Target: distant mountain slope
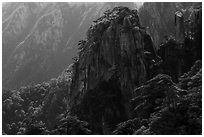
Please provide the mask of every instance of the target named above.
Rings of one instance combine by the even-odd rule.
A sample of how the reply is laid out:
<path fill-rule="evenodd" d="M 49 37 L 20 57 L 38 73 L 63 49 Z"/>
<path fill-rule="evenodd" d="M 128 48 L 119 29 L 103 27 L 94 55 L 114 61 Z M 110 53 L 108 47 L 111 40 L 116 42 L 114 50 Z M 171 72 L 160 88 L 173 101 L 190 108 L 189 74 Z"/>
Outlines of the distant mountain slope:
<path fill-rule="evenodd" d="M 72 58 L 76 55 L 77 49 L 75 46 L 80 39 L 84 38 L 86 32 L 92 21 L 93 21 L 103 14 L 104 11 L 118 5 L 126 5 L 133 8 L 137 5 L 130 3 L 7 3 L 3 4 L 2 31 L 3 44 L 2 46 L 3 52 L 3 87 L 15 88 L 32 83 L 39 83 L 48 80 L 53 77 L 57 77 L 62 71 L 65 68 L 72 62 Z"/>

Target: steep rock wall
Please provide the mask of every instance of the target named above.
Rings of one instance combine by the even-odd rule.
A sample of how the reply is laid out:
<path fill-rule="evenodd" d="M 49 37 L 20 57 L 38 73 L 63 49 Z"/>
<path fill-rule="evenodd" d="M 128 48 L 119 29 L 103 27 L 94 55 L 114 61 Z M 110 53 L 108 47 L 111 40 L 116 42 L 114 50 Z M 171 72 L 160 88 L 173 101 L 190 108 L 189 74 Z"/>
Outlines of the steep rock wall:
<path fill-rule="evenodd" d="M 71 87 L 69 95 L 70 99 L 69 106 L 71 108 L 80 104 L 84 100 L 84 95 L 85 95 L 93 91 L 98 92 L 102 92 L 99 85 L 104 85 L 108 86 L 110 85 L 114 85 L 115 89 L 119 91 L 114 92 L 111 86 L 111 90 L 105 87 L 103 87 L 109 95 L 108 91 L 112 92 L 113 96 L 117 96 L 117 100 L 121 103 L 117 104 L 116 102 L 114 109 L 117 107 L 123 110 L 114 110 L 118 114 L 122 115 L 123 112 L 126 118 L 130 118 L 131 116 L 129 100 L 132 97 L 133 89 L 145 82 L 151 76 L 150 71 L 146 71 L 152 69 L 151 67 L 155 66 L 158 62 L 158 60 L 153 43 L 150 36 L 146 32 L 140 24 L 138 15 L 136 10 L 131 10 L 125 7 L 117 7 L 110 11 L 106 11 L 102 17 L 95 21 L 88 31 L 87 34 L 87 40 L 79 41 L 79 50 L 78 57 L 72 67 L 73 71 Z M 102 112 L 101 120 L 103 126 L 105 122 L 106 124 L 106 119 L 110 117 L 109 112 L 113 110 L 112 108 L 107 108 L 105 105 Z M 114 120 L 118 116 L 111 115 Z M 98 101 L 100 103 L 100 97 Z M 118 119 L 122 119 L 120 116 Z M 103 131 L 104 133 L 109 131 Z M 117 106 L 120 104 L 120 107 Z M 100 84 L 105 83 L 107 84 Z"/>
<path fill-rule="evenodd" d="M 86 91 L 94 88 L 99 82 L 104 80 L 107 81 L 115 75 L 117 75 L 122 91 L 126 94 L 137 86 L 146 81 L 147 75 L 145 63 L 146 63 L 144 50 L 145 46 L 144 36 L 148 35 L 145 31 L 140 25 L 139 19 L 137 15 L 137 11 L 132 9 L 132 11 L 127 8 L 115 8 L 112 12 L 107 13 L 96 21 L 93 24 L 88 31 L 87 36 L 87 41 L 83 41 L 81 45 L 81 50 L 79 53 L 79 58 L 74 65 L 75 69 L 75 76 L 74 74 L 73 79 L 72 88 L 74 93 L 76 89 L 77 90 L 84 90 Z M 150 48 L 152 51 L 155 57 L 156 56 L 154 48 Z M 154 46 L 152 45 L 145 45 L 148 46 Z"/>

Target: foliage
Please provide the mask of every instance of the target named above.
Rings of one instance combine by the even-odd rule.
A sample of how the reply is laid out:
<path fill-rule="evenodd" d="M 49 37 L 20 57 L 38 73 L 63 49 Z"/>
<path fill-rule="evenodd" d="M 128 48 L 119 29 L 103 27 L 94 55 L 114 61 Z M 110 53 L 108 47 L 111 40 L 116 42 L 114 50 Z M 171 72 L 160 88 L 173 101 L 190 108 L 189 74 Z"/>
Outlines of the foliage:
<path fill-rule="evenodd" d="M 173 83 L 170 77 L 166 75 L 161 74 L 152 79 L 148 81 L 143 85 L 135 90 L 135 96 L 132 100 L 132 104 L 134 109 L 134 114 L 135 119 L 140 119 L 141 123 L 140 127 L 136 128 L 133 124 L 128 124 L 131 120 L 124 122 L 118 125 L 117 129 L 112 133 L 117 134 L 140 134 L 172 135 L 200 135 L 202 132 L 202 81 L 201 62 L 197 60 L 194 65 L 189 72 L 181 76 L 179 84 Z M 178 87 L 185 87 L 186 90 L 181 89 Z M 130 128 L 132 130 L 126 130 Z M 124 133 L 127 131 L 129 133 Z"/>
<path fill-rule="evenodd" d="M 127 121 L 121 123 L 117 125 L 117 127 L 113 132 L 113 134 L 118 135 L 131 135 L 133 134 L 135 130 L 139 129 L 141 125 L 140 120 L 137 118 L 133 119 L 131 119 Z"/>
<path fill-rule="evenodd" d="M 176 103 L 174 103 L 178 100 L 179 96 L 178 92 L 184 92 L 184 91 L 176 87 L 176 85 L 172 82 L 171 77 L 167 76 L 169 75 L 160 74 L 148 81 L 142 86 L 136 89 L 135 88 L 134 94 L 135 92 L 135 98 L 132 99 L 133 106 L 137 106 L 134 109 L 136 116 L 142 119 L 144 118 L 148 118 L 149 117 L 151 113 L 155 111 L 155 109 L 159 110 L 161 106 L 172 107 L 176 107 Z"/>
<path fill-rule="evenodd" d="M 70 80 L 68 74 L 64 74 L 66 75 L 59 76 L 57 79 L 53 79 L 48 82 L 45 82 L 41 84 L 26 86 L 28 87 L 22 87 L 18 90 L 13 90 L 3 89 L 2 104 L 3 109 L 2 113 L 3 117 L 3 129 L 6 134 L 17 134 L 17 133 L 22 126 L 22 121 L 26 119 L 31 119 L 29 118 L 34 117 L 37 121 L 37 122 L 29 124 L 28 129 L 24 132 L 21 134 L 31 134 L 31 131 L 40 128 L 39 121 L 41 121 L 45 124 L 43 126 L 50 130 L 53 129 L 58 120 L 56 117 L 67 109 L 67 99 L 69 87 Z M 41 134 L 42 133 L 36 131 L 36 135 L 37 133 Z"/>
<path fill-rule="evenodd" d="M 67 113 L 63 114 L 60 115 L 60 120 L 58 124 L 57 125 L 56 129 L 52 130 L 51 133 L 51 134 L 60 135 L 87 135 L 91 134 L 91 130 L 88 129 L 88 123 L 84 121 L 79 120 L 76 116 L 72 116 Z"/>
<path fill-rule="evenodd" d="M 40 122 L 35 119 L 35 117 L 29 117 L 27 118 L 26 118 L 22 121 L 21 126 L 19 129 L 18 133 L 16 134 L 21 135 L 48 135 L 49 133 L 50 132 L 46 129 L 45 125 L 46 124 L 41 121 Z"/>

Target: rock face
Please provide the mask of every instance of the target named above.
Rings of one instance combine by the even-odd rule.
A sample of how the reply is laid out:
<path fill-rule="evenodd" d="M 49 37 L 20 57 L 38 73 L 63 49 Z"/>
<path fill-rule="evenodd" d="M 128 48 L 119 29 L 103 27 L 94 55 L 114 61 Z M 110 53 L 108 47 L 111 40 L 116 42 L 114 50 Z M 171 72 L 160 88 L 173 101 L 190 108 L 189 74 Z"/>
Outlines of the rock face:
<path fill-rule="evenodd" d="M 183 13 L 181 11 L 177 11 L 175 14 L 175 19 L 176 33 L 176 38 L 177 42 L 182 43 L 184 43 L 184 20 Z"/>
<path fill-rule="evenodd" d="M 161 65 L 163 69 L 163 73 L 165 73 L 171 76 L 172 76 L 173 80 L 176 82 L 181 75 L 189 70 L 196 60 L 201 60 L 202 58 L 202 31 L 201 33 L 202 27 L 202 20 L 201 22 L 202 8 L 199 6 L 191 9 L 191 12 L 189 12 L 189 16 L 186 16 L 187 12 L 183 13 L 179 11 L 175 13 L 175 18 L 176 28 L 177 30 L 175 38 L 174 37 L 170 37 L 164 42 L 160 45 L 160 50 L 159 48 L 158 53 L 161 57 L 163 61 L 162 65 Z"/>
<path fill-rule="evenodd" d="M 197 3 L 187 2 L 175 2 L 177 3 L 169 2 L 155 2 L 157 3 L 152 2 L 148 2 L 143 4 L 139 11 L 139 15 L 142 26 L 143 26 L 147 27 L 154 42 L 156 49 L 159 49 L 159 46 L 162 41 L 165 41 L 166 36 L 172 35 L 174 36 L 178 35 L 179 40 L 183 41 L 184 32 L 183 27 L 185 23 L 183 21 L 187 19 L 191 13 L 192 9 L 198 5 L 202 5 L 198 1 Z M 176 15 L 177 20 L 175 25 L 175 11 L 176 12 L 179 11 L 179 14 L 176 14 Z M 177 16 L 181 14 L 181 17 Z"/>
<path fill-rule="evenodd" d="M 137 86 L 146 81 L 147 75 L 145 63 L 146 63 L 145 57 L 145 53 L 144 36 L 147 35 L 144 29 L 141 28 L 136 9 L 131 11 L 127 8 L 115 8 L 110 12 L 106 12 L 104 16 L 97 20 L 93 24 L 88 31 L 87 36 L 87 40 L 80 43 L 80 47 L 79 58 L 74 65 L 75 69 L 72 87 L 74 93 L 76 89 L 80 91 L 84 90 L 86 91 L 94 88 L 99 82 L 104 80 L 108 81 L 114 76 L 118 76 L 120 85 L 122 91 L 126 89 L 125 94 L 129 94 L 126 92 L 129 92 Z M 155 50 L 149 51 L 155 54 Z"/>
<path fill-rule="evenodd" d="M 127 113 L 127 117 L 130 117 L 129 111 L 130 113 L 129 100 L 132 95 L 133 89 L 145 82 L 148 77 L 147 69 L 151 69 L 149 67 L 156 64 L 156 54 L 152 43 L 151 38 L 141 26 L 140 24 L 138 15 L 136 10 L 131 10 L 125 7 L 117 7 L 110 11 L 106 11 L 104 16 L 95 21 L 93 25 L 90 28 L 87 33 L 87 40 L 83 41 L 80 41 L 79 46 L 80 51 L 78 58 L 73 66 L 74 68 L 71 88 L 70 99 L 68 99 L 74 102 L 70 102 L 70 107 L 73 107 L 73 105 L 79 104 L 84 94 L 91 90 L 95 90 L 95 88 L 103 82 L 111 83 L 115 83 L 118 88 L 122 102 L 124 103 L 123 106 L 125 110 L 123 113 Z M 147 60 L 147 53 L 149 56 L 149 63 Z"/>
<path fill-rule="evenodd" d="M 175 34 L 174 30 L 174 14 L 176 11 L 176 4 L 174 3 L 168 3 L 170 2 L 162 3 L 158 2 L 154 3 L 155 2 L 151 2 L 149 3 L 144 3 L 142 7 L 140 8 L 139 12 L 139 16 L 141 20 L 141 24 L 144 26 L 149 28 L 150 33 L 153 38 L 154 44 L 155 42 L 156 49 L 159 49 L 159 45 L 162 40 L 163 40 L 165 35 L 170 35 Z"/>

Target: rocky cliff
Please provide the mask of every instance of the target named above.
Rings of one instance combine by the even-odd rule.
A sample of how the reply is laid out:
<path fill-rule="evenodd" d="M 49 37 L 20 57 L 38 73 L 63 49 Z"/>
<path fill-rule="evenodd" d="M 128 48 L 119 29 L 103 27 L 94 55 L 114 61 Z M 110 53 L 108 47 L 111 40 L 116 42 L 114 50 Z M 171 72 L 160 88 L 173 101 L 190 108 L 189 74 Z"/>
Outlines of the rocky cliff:
<path fill-rule="evenodd" d="M 191 15 L 192 11 L 199 5 L 201 5 L 201 3 L 197 2 L 198 3 L 188 2 L 161 2 L 155 2 L 157 3 L 151 2 L 145 2 L 139 11 L 139 15 L 141 22 L 141 24 L 147 28 L 153 40 L 157 50 L 158 48 L 159 50 L 159 46 L 162 41 L 165 41 L 166 37 L 170 35 L 176 36 L 176 34 L 178 39 L 181 36 L 180 40 L 183 40 L 182 34 L 184 37 L 184 29 L 181 33 L 182 27 L 184 28 L 184 22 L 182 26 L 183 21 L 188 19 Z M 175 18 L 175 14 L 176 12 L 176 16 Z M 179 32 L 178 30 L 180 30 L 180 34 Z"/>
<path fill-rule="evenodd" d="M 150 75 L 151 67 L 158 63 L 158 59 L 154 49 L 154 46 L 150 37 L 143 28 L 140 23 L 138 15 L 137 10 L 131 10 L 125 7 L 117 7 L 110 11 L 106 11 L 102 17 L 95 21 L 89 29 L 87 33 L 87 39 L 79 42 L 79 50 L 78 57 L 72 67 L 74 68 L 70 93 L 70 107 L 78 105 L 83 99 L 85 94 L 87 94 L 92 91 L 97 92 L 96 90 L 101 83 L 105 83 L 104 88 L 110 84 L 116 86 L 118 91 L 112 94 L 114 96 L 118 96 L 122 99 L 118 102 L 124 103 L 119 107 L 125 111 L 118 110 L 120 111 L 117 113 L 126 113 L 126 118 L 131 116 L 130 112 L 129 99 L 132 97 L 133 89 L 145 82 Z M 106 119 L 106 112 L 100 117 Z M 107 108 L 102 108 L 106 111 Z M 112 104 L 117 106 L 118 104 Z M 106 90 L 111 90 L 109 89 L 103 89 Z"/>

